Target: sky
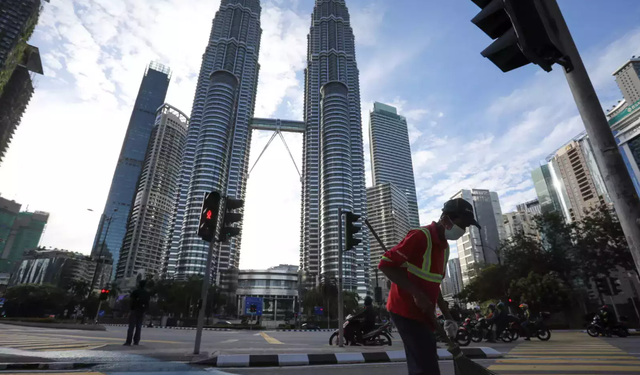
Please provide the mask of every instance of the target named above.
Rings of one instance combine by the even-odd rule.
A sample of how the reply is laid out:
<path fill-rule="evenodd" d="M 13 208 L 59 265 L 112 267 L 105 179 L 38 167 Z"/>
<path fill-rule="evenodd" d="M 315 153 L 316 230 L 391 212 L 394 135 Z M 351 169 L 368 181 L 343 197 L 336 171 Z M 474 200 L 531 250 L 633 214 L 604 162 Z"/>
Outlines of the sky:
<path fill-rule="evenodd" d="M 513 211 L 516 204 L 536 198 L 530 173 L 544 158 L 584 129 L 561 69 L 546 73 L 533 64 L 505 74 L 479 54 L 492 41 L 469 21 L 480 11 L 470 0 L 346 0 L 352 17 L 360 76 L 367 185 L 371 185 L 368 133 L 369 112 L 376 100 L 393 105 L 408 119 L 421 221 L 424 225 L 437 218 L 443 203 L 459 189 L 487 189 L 498 192 L 503 212 Z M 167 102 L 190 114 L 202 54 L 207 43 L 212 20 L 219 5 L 219 0 L 52 0 L 46 4 L 31 42 L 40 48 L 45 74 L 37 77 L 35 93 L 0 167 L 0 195 L 23 204 L 23 209 L 47 211 L 52 215 L 40 244 L 89 254 L 104 205 L 138 88 L 147 64 L 153 59 L 173 69 Z M 283 263 L 299 263 L 300 194 L 301 186 L 296 168 L 279 136 L 264 153 L 248 179 L 240 268 L 264 268 Z M 313 4 L 311 0 L 262 0 L 261 24 L 263 31 L 259 62 L 261 66 L 255 116 L 302 120 L 306 42 Z M 634 55 L 640 55 L 640 3 L 635 0 L 558 0 L 604 108 L 612 107 L 622 96 L 611 73 Z M 251 149 L 252 166 L 272 134 L 254 130 Z M 302 135 L 284 134 L 298 169 L 302 161 Z"/>

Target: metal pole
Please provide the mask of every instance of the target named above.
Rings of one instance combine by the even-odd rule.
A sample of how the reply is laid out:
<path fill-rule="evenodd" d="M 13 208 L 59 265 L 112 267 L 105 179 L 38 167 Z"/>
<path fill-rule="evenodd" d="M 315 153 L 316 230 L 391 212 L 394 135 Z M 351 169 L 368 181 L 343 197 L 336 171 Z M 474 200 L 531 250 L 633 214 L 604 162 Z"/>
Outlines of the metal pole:
<path fill-rule="evenodd" d="M 105 245 L 106 240 L 113 217 L 112 215 L 110 218 L 109 216 L 108 223 L 106 229 L 105 234 L 102 245 L 99 252 L 95 270 L 94 273 L 91 283 L 89 286 L 89 290 L 88 294 L 86 298 L 88 299 L 91 295 L 100 269 L 99 264 L 100 264 Z"/>
<path fill-rule="evenodd" d="M 616 318 L 620 317 L 619 316 L 613 297 L 610 293 L 609 295 L 611 304 L 612 304 Z M 606 277 L 607 282 L 609 287 L 609 292 L 612 293 L 613 293 L 613 288 L 611 283 L 610 278 Z"/>
<path fill-rule="evenodd" d="M 211 271 L 211 266 L 214 248 L 215 246 L 215 238 L 210 243 L 207 257 L 207 261 L 205 265 L 205 271 L 203 276 L 203 280 L 201 294 L 201 300 L 197 323 L 197 328 L 194 349 L 194 354 L 200 354 L 200 348 L 201 344 L 202 334 L 204 323 L 204 318 L 206 307 L 208 293 L 208 289 L 210 285 Z"/>
<path fill-rule="evenodd" d="M 343 326 L 344 322 L 343 299 L 343 252 L 342 223 L 342 208 L 338 208 L 338 250 L 339 254 L 338 261 L 338 316 L 339 342 L 339 346 L 342 347 L 344 346 L 344 330 Z"/>
<path fill-rule="evenodd" d="M 102 300 L 100 300 L 99 303 L 94 320 L 94 324 L 97 324 L 98 322 L 99 314 L 102 302 Z"/>
<path fill-rule="evenodd" d="M 552 22 L 557 28 L 558 36 L 562 49 L 570 59 L 573 69 L 565 69 L 565 74 L 590 140 L 593 144 L 596 161 L 602 172 L 603 178 L 618 217 L 637 268 L 640 271 L 640 203 L 628 171 L 621 156 L 619 149 L 595 91 L 571 34 L 556 0 L 547 0 L 546 3 Z"/>

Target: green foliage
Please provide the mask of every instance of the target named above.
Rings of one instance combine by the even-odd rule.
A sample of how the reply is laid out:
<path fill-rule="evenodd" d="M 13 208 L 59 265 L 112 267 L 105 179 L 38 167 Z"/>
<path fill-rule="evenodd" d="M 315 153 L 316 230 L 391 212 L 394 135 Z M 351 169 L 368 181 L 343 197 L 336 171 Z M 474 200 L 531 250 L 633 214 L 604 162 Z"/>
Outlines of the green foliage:
<path fill-rule="evenodd" d="M 302 305 L 303 313 L 308 316 L 314 316 L 314 306 L 320 306 L 324 308 L 324 315 L 318 319 L 327 319 L 327 313 L 330 318 L 337 318 L 338 314 L 338 287 L 332 282 L 320 284 L 318 287 L 310 290 L 305 290 Z M 354 313 L 361 309 L 359 306 L 360 301 L 360 297 L 358 293 L 349 291 L 343 291 L 344 314 Z"/>
<path fill-rule="evenodd" d="M 531 272 L 527 277 L 512 281 L 509 288 L 509 295 L 516 301 L 526 302 L 532 310 L 537 311 L 543 311 L 541 310 L 556 312 L 560 311 L 569 306 L 570 302 L 568 289 L 557 274 L 553 272 L 542 275 L 537 273 Z"/>
<path fill-rule="evenodd" d="M 6 300 L 4 309 L 8 317 L 44 317 L 50 315 L 60 314 L 64 309 L 69 297 L 65 290 L 49 284 L 24 284 L 17 286 L 8 288 L 4 296 Z"/>
<path fill-rule="evenodd" d="M 458 296 L 462 301 L 479 303 L 510 298 L 533 305 L 546 305 L 548 310 L 560 310 L 570 304 L 569 298 L 580 294 L 575 292 L 582 287 L 581 281 L 586 281 L 599 274 L 607 274 L 618 267 L 628 270 L 636 270 L 619 222 L 609 206 L 604 205 L 589 212 L 583 220 L 577 223 L 567 224 L 560 214 L 550 213 L 537 216 L 535 220 L 540 236 L 519 234 L 501 245 L 502 264 L 476 268 L 476 278 L 467 284 Z"/>
<path fill-rule="evenodd" d="M 197 307 L 197 303 L 201 296 L 202 277 L 192 276 L 186 281 L 162 280 L 153 283 L 150 287 L 150 293 L 154 299 L 150 307 L 150 314 L 159 315 L 167 315 L 177 317 L 197 317 L 198 313 Z M 205 314 L 208 318 L 226 304 L 226 298 L 217 286 L 210 286 L 208 293 Z"/>

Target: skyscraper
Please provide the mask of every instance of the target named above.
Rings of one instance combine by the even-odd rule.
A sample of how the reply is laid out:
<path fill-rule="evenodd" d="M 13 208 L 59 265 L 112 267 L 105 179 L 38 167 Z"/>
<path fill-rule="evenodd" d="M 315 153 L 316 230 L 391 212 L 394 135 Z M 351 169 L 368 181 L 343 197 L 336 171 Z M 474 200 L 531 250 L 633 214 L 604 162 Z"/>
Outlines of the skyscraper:
<path fill-rule="evenodd" d="M 560 213 L 562 212 L 562 208 L 557 190 L 554 184 L 550 169 L 548 164 L 544 164 L 530 172 L 534 183 L 534 187 L 540 204 L 540 210 L 542 214 L 554 212 Z"/>
<path fill-rule="evenodd" d="M 49 214 L 41 211 L 29 212 L 20 212 L 21 204 L 0 197 L 0 273 L 9 273 L 17 265 L 25 250 L 35 249 L 38 245 L 48 220 Z"/>
<path fill-rule="evenodd" d="M 584 217 L 586 211 L 597 207 L 602 203 L 610 202 L 606 188 L 594 155 L 590 141 L 584 132 L 583 132 L 547 158 L 551 174 L 554 178 L 554 186 L 559 197 L 565 219 L 569 222 L 578 221 Z"/>
<path fill-rule="evenodd" d="M 487 190 L 474 189 L 470 190 L 462 190 L 453 196 L 452 199 L 458 198 L 462 198 L 473 204 L 476 219 L 482 229 L 471 226 L 461 238 L 456 241 L 460 262 L 463 284 L 467 284 L 475 275 L 475 267 L 481 264 L 495 264 L 499 263 L 499 256 L 498 251 L 501 240 L 506 237 L 503 221 L 502 213 L 499 200 L 497 193 Z"/>
<path fill-rule="evenodd" d="M 179 183 L 180 169 L 189 120 L 185 114 L 167 103 L 158 109 L 154 127 L 151 136 L 131 213 L 127 224 L 127 228 L 116 270 L 116 280 L 123 280 L 124 284 L 128 278 L 134 278 L 129 284 L 135 287 L 135 277 L 137 271 L 144 269 L 145 275 L 157 275 L 161 273 L 167 242 L 173 228 L 176 201 Z"/>
<path fill-rule="evenodd" d="M 406 193 L 391 183 L 384 183 L 367 188 L 367 210 L 368 220 L 379 236 L 384 244 L 389 248 L 399 243 L 406 235 L 412 227 L 409 225 L 409 208 Z M 385 290 L 386 282 L 386 276 L 376 271 L 378 264 L 382 257 L 384 251 L 381 245 L 377 241 L 373 241 L 370 245 L 371 271 L 370 278 L 372 287 L 376 285 L 383 286 L 383 296 L 388 294 L 388 290 Z M 376 280 L 376 274 L 378 275 L 378 280 Z"/>
<path fill-rule="evenodd" d="M 634 56 L 613 73 L 616 81 L 622 93 L 624 98 L 607 113 L 608 121 L 615 136 L 622 155 L 635 187 L 637 193 L 640 194 L 640 84 L 640 58 Z"/>
<path fill-rule="evenodd" d="M 350 210 L 357 214 L 366 214 L 366 197 L 359 83 L 359 74 L 355 54 L 355 41 L 350 22 L 350 16 L 344 0 L 315 0 L 308 40 L 308 59 L 305 71 L 305 92 L 304 119 L 307 127 L 304 137 L 302 203 L 301 266 L 308 275 L 317 280 L 336 277 L 338 270 L 338 208 Z M 363 242 L 355 250 L 344 253 L 344 289 L 356 291 L 362 296 L 368 294 L 369 270 L 369 246 L 366 228 L 362 229 Z"/>
<path fill-rule="evenodd" d="M 96 257 L 104 247 L 103 257 L 109 253 L 113 260 L 114 264 L 117 264 L 120 251 L 126 231 L 127 223 L 132 203 L 135 197 L 137 184 L 143 167 L 146 152 L 154 125 L 157 109 L 164 103 L 170 79 L 170 72 L 169 68 L 157 63 L 151 62 L 146 70 L 134 106 L 118 160 L 105 206 L 94 241 L 91 257 Z"/>
<path fill-rule="evenodd" d="M 43 74 L 39 49 L 26 43 L 32 34 L 38 21 L 42 0 L 3 0 L 0 4 L 0 161 L 1 163 L 12 137 L 18 125 L 34 91 L 34 86 L 30 72 Z"/>
<path fill-rule="evenodd" d="M 404 191 L 409 205 L 409 221 L 412 228 L 420 227 L 419 213 L 416 194 L 416 190 L 407 122 L 405 118 L 397 114 L 396 108 L 388 105 L 376 102 L 373 109 L 370 113 L 369 135 L 373 181 L 374 185 L 390 182 Z"/>
<path fill-rule="evenodd" d="M 245 193 L 251 137 L 250 125 L 254 110 L 259 68 L 258 60 L 261 34 L 260 21 L 261 8 L 259 0 L 222 0 L 213 22 L 210 39 L 205 51 L 197 84 L 182 166 L 181 187 L 178 199 L 179 207 L 186 207 L 177 211 L 174 233 L 180 231 L 180 238 L 177 245 L 174 236 L 168 247 L 168 255 L 176 254 L 175 278 L 184 279 L 191 275 L 201 275 L 205 272 L 208 249 L 208 243 L 200 239 L 197 234 L 201 206 L 205 194 L 214 190 L 233 198 L 243 198 Z M 214 252 L 212 280 L 217 281 L 218 271 L 239 266 L 241 236 L 236 236 Z M 167 264 L 167 276 L 172 277 L 173 266 Z"/>

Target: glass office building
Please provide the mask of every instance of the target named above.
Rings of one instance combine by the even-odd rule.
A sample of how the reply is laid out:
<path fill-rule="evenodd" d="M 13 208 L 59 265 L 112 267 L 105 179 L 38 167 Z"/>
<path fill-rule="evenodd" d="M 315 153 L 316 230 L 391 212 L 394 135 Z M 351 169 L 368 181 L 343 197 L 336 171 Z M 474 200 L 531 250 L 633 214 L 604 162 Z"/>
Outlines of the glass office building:
<path fill-rule="evenodd" d="M 146 152 L 154 125 L 157 111 L 164 103 L 170 79 L 170 72 L 169 68 L 157 63 L 152 62 L 146 69 L 133 110 L 112 181 L 110 190 L 94 241 L 92 256 L 111 257 L 116 265 L 126 231 L 127 223 L 133 200 L 136 194 L 136 188 L 143 166 Z"/>

